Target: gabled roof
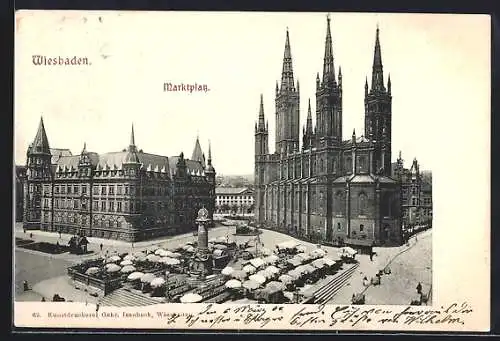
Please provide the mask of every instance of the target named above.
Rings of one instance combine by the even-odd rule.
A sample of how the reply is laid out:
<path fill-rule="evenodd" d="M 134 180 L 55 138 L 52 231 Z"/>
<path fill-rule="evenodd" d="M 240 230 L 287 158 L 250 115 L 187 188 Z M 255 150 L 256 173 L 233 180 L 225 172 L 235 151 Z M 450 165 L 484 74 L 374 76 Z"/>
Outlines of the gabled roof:
<path fill-rule="evenodd" d="M 422 192 L 432 192 L 432 184 L 428 182 L 424 181 L 423 180 L 421 187 Z"/>
<path fill-rule="evenodd" d="M 179 156 L 168 157 L 164 156 L 146 153 L 140 151 L 136 153 L 139 163 L 141 163 L 143 168 L 148 171 L 163 172 L 171 174 L 171 170 L 175 171 Z M 123 162 L 126 162 L 127 156 L 130 152 L 124 151 L 119 152 L 113 152 L 102 154 L 98 154 L 93 152 L 89 152 L 88 155 L 93 165 L 100 169 L 122 169 Z M 63 155 L 53 158 L 57 161 L 53 165 L 53 170 L 77 168 L 80 159 L 80 155 Z M 200 176 L 204 175 L 204 170 L 200 162 L 192 160 L 186 159 L 187 170 L 188 174 Z"/>
<path fill-rule="evenodd" d="M 371 141 L 367 138 L 365 136 L 361 135 L 355 139 L 356 142 L 356 146 L 360 147 L 364 147 L 370 145 Z M 350 140 L 346 140 L 342 141 L 342 144 L 345 148 L 346 147 L 352 146 L 352 139 L 348 139 Z"/>
<path fill-rule="evenodd" d="M 224 194 L 233 195 L 248 193 L 253 193 L 253 191 L 246 187 L 238 187 L 234 188 L 230 187 L 216 187 L 215 191 L 217 196 L 219 194 L 226 195 Z"/>
<path fill-rule="evenodd" d="M 358 174 L 351 177 L 349 182 L 352 183 L 375 183 L 375 178 L 372 176 L 367 174 L 365 175 L 358 175 Z"/>

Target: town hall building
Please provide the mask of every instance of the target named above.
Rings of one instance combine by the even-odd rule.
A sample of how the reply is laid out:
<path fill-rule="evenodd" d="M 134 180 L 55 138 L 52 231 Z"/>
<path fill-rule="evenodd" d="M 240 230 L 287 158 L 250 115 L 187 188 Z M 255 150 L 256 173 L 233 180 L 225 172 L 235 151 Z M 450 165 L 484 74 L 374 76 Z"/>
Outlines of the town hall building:
<path fill-rule="evenodd" d="M 27 154 L 26 176 L 24 181 L 23 224 L 26 229 L 32 229 L 130 241 L 144 240 L 166 235 L 171 235 L 194 230 L 196 214 L 203 206 L 213 215 L 215 203 L 215 170 L 212 164 L 210 145 L 207 161 L 197 138 L 191 159 L 185 158 L 183 152 L 178 156 L 170 157 L 146 153 L 136 147 L 133 126 L 131 132 L 129 146 L 121 151 L 101 154 L 88 151 L 85 144 L 80 154 L 74 156 L 69 150 L 50 148 L 43 121 L 41 119 L 35 139 L 28 149 Z"/>

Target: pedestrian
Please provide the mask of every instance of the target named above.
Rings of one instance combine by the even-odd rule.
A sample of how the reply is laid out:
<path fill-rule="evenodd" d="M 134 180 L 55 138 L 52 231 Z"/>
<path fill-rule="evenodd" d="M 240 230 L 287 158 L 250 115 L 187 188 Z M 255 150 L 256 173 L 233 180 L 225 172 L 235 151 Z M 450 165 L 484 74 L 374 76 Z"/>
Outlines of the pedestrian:
<path fill-rule="evenodd" d="M 61 232 L 60 230 L 59 232 L 59 238 L 61 238 L 62 237 Z"/>
<path fill-rule="evenodd" d="M 33 233 L 30 233 L 30 239 L 34 238 L 33 237 Z"/>
<path fill-rule="evenodd" d="M 418 294 L 421 294 L 422 292 L 422 286 L 420 282 L 419 282 L 416 288 Z"/>
<path fill-rule="evenodd" d="M 373 251 L 370 251 L 370 261 L 373 261 Z"/>
<path fill-rule="evenodd" d="M 27 281 L 25 279 L 23 282 L 23 289 L 24 291 L 28 291 L 29 290 L 29 286 Z"/>
<path fill-rule="evenodd" d="M 26 228 L 24 226 L 23 229 L 24 234 L 26 234 Z"/>
<path fill-rule="evenodd" d="M 100 247 L 100 248 L 101 253 L 103 249 L 103 245 L 101 242 Z"/>
<path fill-rule="evenodd" d="M 46 302 L 45 297 L 42 297 L 41 302 Z"/>
<path fill-rule="evenodd" d="M 133 250 L 134 248 L 134 243 L 132 241 L 131 246 Z"/>
<path fill-rule="evenodd" d="M 96 304 L 96 313 L 99 311 L 100 305 L 98 301 Z"/>

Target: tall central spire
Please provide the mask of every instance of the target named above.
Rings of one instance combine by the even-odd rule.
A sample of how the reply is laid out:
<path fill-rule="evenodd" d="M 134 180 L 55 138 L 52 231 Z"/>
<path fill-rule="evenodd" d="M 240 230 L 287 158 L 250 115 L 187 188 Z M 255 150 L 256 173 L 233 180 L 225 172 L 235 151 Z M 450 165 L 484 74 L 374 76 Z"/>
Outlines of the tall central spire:
<path fill-rule="evenodd" d="M 323 70 L 323 82 L 326 83 L 331 82 L 335 82 L 335 73 L 334 64 L 333 51 L 330 24 L 331 19 L 329 13 L 327 16 L 327 31 L 325 43 L 324 65 Z"/>
<path fill-rule="evenodd" d="M 282 72 L 281 85 L 281 91 L 295 90 L 294 83 L 293 69 L 292 62 L 290 43 L 288 27 L 287 28 L 286 35 L 286 39 L 284 52 Z"/>
<path fill-rule="evenodd" d="M 381 56 L 381 51 L 379 35 L 379 28 L 377 24 L 376 37 L 374 51 L 374 56 L 372 72 L 372 81 L 371 88 L 372 90 L 385 91 L 383 73 L 383 68 Z"/>

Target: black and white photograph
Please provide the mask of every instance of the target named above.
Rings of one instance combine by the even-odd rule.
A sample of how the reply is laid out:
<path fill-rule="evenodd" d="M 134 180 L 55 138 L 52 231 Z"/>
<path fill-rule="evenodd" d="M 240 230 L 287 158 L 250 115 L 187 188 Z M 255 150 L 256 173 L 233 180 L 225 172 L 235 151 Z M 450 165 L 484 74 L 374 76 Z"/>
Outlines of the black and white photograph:
<path fill-rule="evenodd" d="M 489 207 L 483 199 L 471 204 L 471 196 L 489 200 L 490 22 L 487 15 L 348 13 L 17 11 L 16 16 L 14 144 L 14 308 L 22 326 L 61 325 L 78 327 L 173 328 L 369 329 L 482 330 L 489 328 Z M 214 309 L 210 324 L 204 319 Z"/>

